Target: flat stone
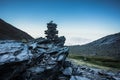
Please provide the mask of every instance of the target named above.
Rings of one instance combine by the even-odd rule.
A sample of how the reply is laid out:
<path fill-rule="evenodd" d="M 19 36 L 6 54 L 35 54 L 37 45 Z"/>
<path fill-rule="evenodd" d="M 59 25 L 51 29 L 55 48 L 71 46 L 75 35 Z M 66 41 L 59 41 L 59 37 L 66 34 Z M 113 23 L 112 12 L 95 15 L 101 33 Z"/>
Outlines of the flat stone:
<path fill-rule="evenodd" d="M 66 68 L 65 68 L 63 72 L 64 75 L 72 75 L 72 68 L 70 67 Z"/>

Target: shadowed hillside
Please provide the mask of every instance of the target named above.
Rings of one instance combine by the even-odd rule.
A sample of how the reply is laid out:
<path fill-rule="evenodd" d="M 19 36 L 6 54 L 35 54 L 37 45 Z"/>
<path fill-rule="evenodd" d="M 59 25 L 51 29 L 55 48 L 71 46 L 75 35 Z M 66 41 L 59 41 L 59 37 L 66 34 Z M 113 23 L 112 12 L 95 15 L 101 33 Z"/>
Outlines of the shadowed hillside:
<path fill-rule="evenodd" d="M 120 60 L 120 33 L 115 33 L 117 34 L 109 35 L 107 36 L 97 40 L 85 45 L 80 45 L 82 46 L 78 45 L 74 46 L 70 46 L 70 53 L 73 54 L 79 54 L 81 56 L 86 56 L 99 57 L 111 59 Z"/>
<path fill-rule="evenodd" d="M 27 40 L 34 39 L 32 37 L 25 32 L 16 28 L 10 24 L 6 22 L 1 19 L 0 20 L 0 40 L 23 40 L 23 39 Z"/>

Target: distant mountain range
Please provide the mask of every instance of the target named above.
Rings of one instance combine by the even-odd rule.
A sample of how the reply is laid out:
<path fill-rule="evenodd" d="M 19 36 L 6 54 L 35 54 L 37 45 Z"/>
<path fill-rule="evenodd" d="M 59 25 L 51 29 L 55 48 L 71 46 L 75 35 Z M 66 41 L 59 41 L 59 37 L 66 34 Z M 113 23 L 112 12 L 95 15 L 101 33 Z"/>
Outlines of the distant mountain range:
<path fill-rule="evenodd" d="M 118 59 L 120 60 L 120 32 L 118 33 L 106 36 L 102 38 L 92 42 L 85 45 L 81 45 L 80 47 L 80 45 L 70 46 L 70 52 L 71 54 L 75 54 L 83 56 L 94 56 L 107 58 Z"/>
<path fill-rule="evenodd" d="M 28 40 L 33 39 L 30 35 L 25 32 L 21 30 L 16 28 L 10 24 L 1 19 L 0 20 L 0 40 L 24 40 L 22 39 Z"/>

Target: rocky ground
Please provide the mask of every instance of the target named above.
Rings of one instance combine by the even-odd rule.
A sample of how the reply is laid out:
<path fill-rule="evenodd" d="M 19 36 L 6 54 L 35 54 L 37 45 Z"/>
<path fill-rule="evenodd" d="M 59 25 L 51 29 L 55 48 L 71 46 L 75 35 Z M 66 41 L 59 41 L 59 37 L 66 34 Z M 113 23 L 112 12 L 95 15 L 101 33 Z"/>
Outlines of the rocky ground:
<path fill-rule="evenodd" d="M 76 75 L 72 75 L 70 80 L 120 80 L 120 71 L 114 71 L 108 70 L 104 70 L 96 68 L 89 67 L 87 66 L 80 65 L 76 67 L 75 72 L 76 73 L 79 75 L 74 74 Z"/>
<path fill-rule="evenodd" d="M 81 65 L 77 65 L 71 62 L 70 60 L 66 59 L 67 58 L 69 49 L 63 45 L 64 43 L 62 39 L 62 38 L 56 42 L 52 42 L 48 40 L 43 38 L 40 38 L 35 40 L 28 42 L 30 43 L 24 43 L 10 40 L 8 41 L 0 41 L 0 80 L 120 80 L 120 71 L 109 71 L 90 67 Z"/>

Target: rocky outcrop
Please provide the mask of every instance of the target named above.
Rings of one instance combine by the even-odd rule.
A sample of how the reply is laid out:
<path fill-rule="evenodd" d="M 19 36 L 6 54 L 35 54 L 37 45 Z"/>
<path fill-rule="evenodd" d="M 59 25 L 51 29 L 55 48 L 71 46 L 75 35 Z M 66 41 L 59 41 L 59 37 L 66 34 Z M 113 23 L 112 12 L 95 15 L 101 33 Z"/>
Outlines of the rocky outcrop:
<path fill-rule="evenodd" d="M 0 40 L 29 40 L 34 39 L 32 37 L 23 31 L 19 29 L 16 28 L 10 24 L 1 19 L 0 20 Z"/>
<path fill-rule="evenodd" d="M 0 80 L 119 80 L 120 78 L 120 72 L 107 71 L 95 68 L 91 68 L 86 66 L 81 65 L 77 66 L 77 65 L 72 63 L 70 60 L 66 59 L 68 55 L 68 48 L 63 46 L 59 46 L 56 44 L 48 40 L 43 38 L 39 38 L 39 39 L 32 41 L 26 44 L 20 42 L 12 41 L 0 41 L 0 76 Z"/>
<path fill-rule="evenodd" d="M 0 41 L 0 76 L 1 74 L 0 80 L 14 80 L 18 79 L 27 80 L 42 80 L 53 79 L 53 78 L 57 79 L 59 75 L 57 74 L 62 74 L 61 72 L 61 68 L 62 70 L 66 58 L 68 54 L 68 48 L 63 46 L 59 46 L 56 44 L 46 39 L 42 38 L 29 42 L 28 44 L 20 43 L 22 42 L 10 41 Z M 42 77 L 45 76 L 47 77 Z"/>

